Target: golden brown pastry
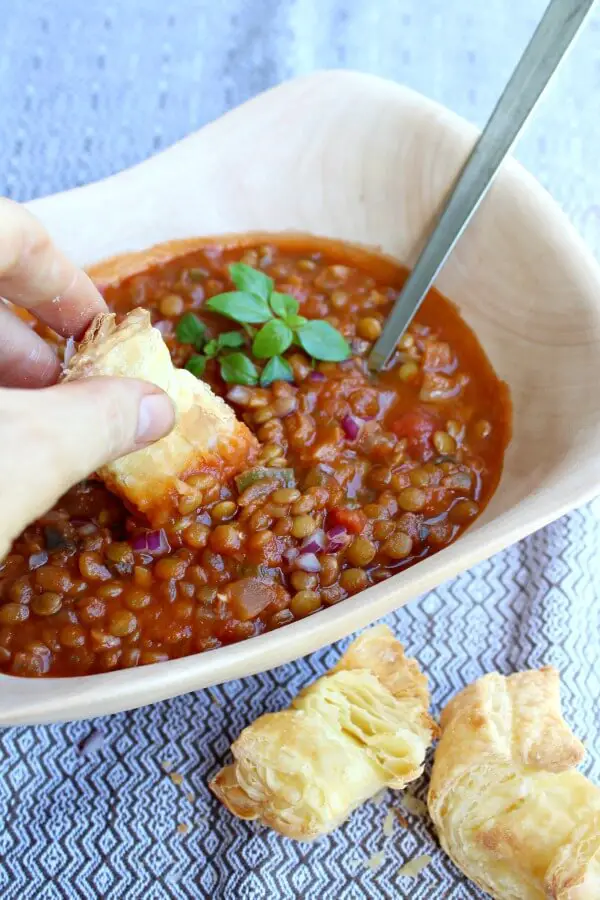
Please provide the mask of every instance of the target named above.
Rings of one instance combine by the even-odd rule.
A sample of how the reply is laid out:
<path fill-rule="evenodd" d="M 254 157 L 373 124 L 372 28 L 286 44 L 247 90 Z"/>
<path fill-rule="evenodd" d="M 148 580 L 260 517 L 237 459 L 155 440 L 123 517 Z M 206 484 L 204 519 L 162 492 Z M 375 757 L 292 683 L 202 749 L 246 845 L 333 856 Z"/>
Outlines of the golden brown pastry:
<path fill-rule="evenodd" d="M 334 829 L 357 807 L 385 787 L 400 789 L 421 775 L 425 754 L 436 733 L 436 726 L 428 714 L 429 698 L 426 679 L 414 661 L 405 657 L 403 648 L 386 626 L 379 626 L 364 633 L 351 646 L 335 668 L 298 695 L 288 710 L 264 715 L 244 730 L 231 747 L 235 761 L 218 773 L 209 786 L 219 799 L 239 818 L 258 819 L 286 836 L 300 840 L 311 840 Z"/>
<path fill-rule="evenodd" d="M 504 677 L 497 674 L 487 675 L 460 693 L 448 705 L 441 716 L 442 736 L 436 752 L 428 799 L 429 811 L 444 849 L 464 873 L 497 900 L 600 900 L 600 789 L 574 768 L 584 757 L 584 748 L 562 719 L 559 694 L 559 673 L 551 667 Z"/>
<path fill-rule="evenodd" d="M 177 421 L 171 433 L 154 444 L 123 457 L 101 469 L 98 474 L 112 490 L 145 515 L 153 525 L 159 525 L 177 513 L 179 501 L 195 491 L 186 481 L 193 474 L 208 473 L 224 479 L 244 469 L 252 462 L 258 444 L 247 427 L 237 419 L 232 409 L 203 382 L 187 371 L 173 367 L 169 351 L 159 331 L 152 327 L 149 312 L 135 308 L 117 326 L 114 314 L 97 316 L 67 367 L 62 380 L 68 381 L 93 376 L 126 376 L 152 382 L 167 392 L 176 407 Z"/>

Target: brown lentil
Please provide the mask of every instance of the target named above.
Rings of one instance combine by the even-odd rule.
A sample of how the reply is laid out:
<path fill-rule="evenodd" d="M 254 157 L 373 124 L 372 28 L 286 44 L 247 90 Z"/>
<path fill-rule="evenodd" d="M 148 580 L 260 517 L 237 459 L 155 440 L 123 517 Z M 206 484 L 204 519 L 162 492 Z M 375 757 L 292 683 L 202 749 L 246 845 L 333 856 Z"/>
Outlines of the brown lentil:
<path fill-rule="evenodd" d="M 375 341 L 380 335 L 382 330 L 382 326 L 379 320 L 373 317 L 366 317 L 359 319 L 357 326 L 357 334 L 362 338 L 369 341 Z"/>
<path fill-rule="evenodd" d="M 314 612 L 319 609 L 321 604 L 320 600 L 319 593 L 313 590 L 302 590 L 295 594 L 290 603 L 290 610 L 296 618 L 302 618 Z"/>
<path fill-rule="evenodd" d="M 452 523 L 457 524 L 464 524 L 474 519 L 479 514 L 479 507 L 477 503 L 468 499 L 464 499 L 458 501 L 451 509 L 449 513 L 449 518 Z"/>
<path fill-rule="evenodd" d="M 419 367 L 415 361 L 408 361 L 403 363 L 398 370 L 398 377 L 403 382 L 409 382 L 415 379 L 419 373 Z"/>
<path fill-rule="evenodd" d="M 276 504 L 290 504 L 298 500 L 301 496 L 300 491 L 294 488 L 282 488 L 275 491 L 271 496 L 271 501 Z"/>
<path fill-rule="evenodd" d="M 416 512 L 423 509 L 427 502 L 427 494 L 419 488 L 415 487 L 407 487 L 400 491 L 397 497 L 397 502 L 401 509 L 410 512 Z"/>
<path fill-rule="evenodd" d="M 84 629 L 77 625 L 67 625 L 60 630 L 59 637 L 60 642 L 64 647 L 75 648 L 81 647 L 85 645 L 86 635 Z"/>
<path fill-rule="evenodd" d="M 294 517 L 292 524 L 291 533 L 293 537 L 300 539 L 310 536 L 317 529 L 317 524 L 314 518 L 307 514 Z"/>
<path fill-rule="evenodd" d="M 159 302 L 159 310 L 161 314 L 167 318 L 171 318 L 182 315 L 184 308 L 184 302 L 182 297 L 176 294 L 166 294 Z"/>
<path fill-rule="evenodd" d="M 166 320 L 165 339 L 176 366 L 184 366 L 194 348 L 177 343 L 176 323 L 188 308 L 204 319 L 204 299 L 231 288 L 228 265 L 243 258 L 277 280 L 275 289 L 296 295 L 301 316 L 334 324 L 351 344 L 353 356 L 344 362 L 312 361 L 297 347 L 285 354 L 295 382 L 278 381 L 267 387 L 222 384 L 218 364 L 210 361 L 203 376 L 216 393 L 229 400 L 262 444 L 250 465 L 273 470 L 273 475 L 248 481 L 244 490 L 212 471 L 191 472 L 180 487 L 177 516 L 162 523 L 170 549 L 158 556 L 131 546 L 150 527 L 94 479 L 75 487 L 42 519 L 28 527 L 0 566 L 0 671 L 31 677 L 93 673 L 152 663 L 221 646 L 272 629 L 340 601 L 453 541 L 486 504 L 497 482 L 508 433 L 508 408 L 501 388 L 474 339 L 453 308 L 435 292 L 429 294 L 387 371 L 374 376 L 367 372 L 365 358 L 405 278 L 395 265 L 367 255 L 362 263 L 350 250 L 303 238 L 224 247 L 216 244 L 162 264 L 104 289 L 109 308 L 121 315 L 142 301 L 155 321 Z M 341 529 L 345 536 L 336 552 L 317 552 L 320 572 L 298 570 L 293 557 L 317 529 Z M 259 585 L 263 595 L 249 594 L 233 610 L 225 599 L 239 583 Z M 205 321 L 211 338 L 233 326 L 211 314 Z M 347 439 L 343 418 L 348 415 L 361 419 L 357 438 Z M 290 469 L 283 482 L 274 470 Z"/>
<path fill-rule="evenodd" d="M 184 577 L 186 571 L 187 565 L 185 561 L 176 557 L 160 559 L 154 566 L 154 576 L 161 580 L 180 579 Z"/>
<path fill-rule="evenodd" d="M 231 555 L 237 553 L 241 548 L 243 544 L 243 534 L 237 526 L 229 524 L 223 524 L 216 527 L 211 534 L 209 538 L 209 547 L 216 553 L 224 555 Z"/>
<path fill-rule="evenodd" d="M 384 540 L 394 532 L 395 525 L 392 521 L 381 519 L 373 523 L 373 536 L 375 540 L 380 541 Z"/>
<path fill-rule="evenodd" d="M 111 635 L 122 638 L 127 636 L 133 633 L 137 626 L 137 619 L 134 613 L 129 610 L 120 610 L 110 615 L 108 622 L 108 629 Z"/>
<path fill-rule="evenodd" d="M 237 505 L 234 501 L 226 500 L 218 503 L 211 509 L 211 517 L 213 521 L 222 522 L 229 520 L 235 515 L 237 509 Z"/>
<path fill-rule="evenodd" d="M 340 576 L 340 584 L 343 589 L 349 593 L 353 594 L 365 589 L 368 585 L 368 577 L 364 570 L 360 568 L 351 568 L 343 571 Z"/>
<path fill-rule="evenodd" d="M 377 550 L 376 546 L 369 540 L 365 537 L 357 536 L 348 547 L 346 551 L 346 559 L 351 566 L 362 567 L 368 565 L 375 557 Z"/>
<path fill-rule="evenodd" d="M 480 420 L 475 423 L 473 428 L 474 436 L 478 439 L 482 440 L 488 438 L 492 431 L 492 427 L 489 421 L 485 420 Z"/>
<path fill-rule="evenodd" d="M 201 523 L 193 523 L 186 528 L 183 533 L 183 538 L 187 546 L 188 546 L 194 549 L 201 549 L 205 547 L 207 543 L 210 531 L 209 527 Z"/>
<path fill-rule="evenodd" d="M 456 443 L 453 437 L 445 431 L 435 431 L 432 440 L 435 448 L 440 455 L 452 455 L 456 450 Z"/>
<path fill-rule="evenodd" d="M 59 611 L 62 606 L 62 598 L 61 594 L 50 592 L 45 592 L 42 594 L 34 597 L 31 603 L 31 609 L 37 616 L 50 616 Z"/>
<path fill-rule="evenodd" d="M 319 580 L 317 574 L 309 573 L 298 570 L 292 573 L 290 577 L 290 582 L 295 591 L 299 591 L 312 590 L 317 587 Z"/>
<path fill-rule="evenodd" d="M 25 621 L 29 618 L 29 606 L 13 603 L 8 603 L 0 607 L 0 624 L 5 625 L 10 625 Z"/>
<path fill-rule="evenodd" d="M 394 559 L 404 559 L 410 555 L 412 548 L 412 541 L 410 537 L 401 531 L 399 531 L 387 538 L 382 547 L 382 553 Z"/>

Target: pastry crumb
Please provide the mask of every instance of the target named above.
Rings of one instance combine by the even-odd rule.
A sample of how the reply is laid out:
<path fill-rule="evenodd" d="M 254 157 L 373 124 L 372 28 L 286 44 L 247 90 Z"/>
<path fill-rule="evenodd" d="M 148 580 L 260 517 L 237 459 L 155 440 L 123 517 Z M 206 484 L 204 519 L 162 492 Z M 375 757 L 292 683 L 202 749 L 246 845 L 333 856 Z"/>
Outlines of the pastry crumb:
<path fill-rule="evenodd" d="M 187 792 L 186 798 L 190 803 L 194 803 L 195 799 L 195 797 L 193 793 L 189 792 L 188 794 Z"/>
<path fill-rule="evenodd" d="M 408 812 L 418 816 L 426 816 L 428 813 L 427 805 L 421 800 L 413 795 L 406 793 L 402 798 L 402 803 Z"/>
<path fill-rule="evenodd" d="M 180 786 L 183 782 L 183 775 L 180 775 L 182 774 L 175 772 L 171 772 L 170 775 L 171 780 L 175 785 Z"/>
<path fill-rule="evenodd" d="M 401 877 L 413 878 L 417 877 L 424 868 L 432 861 L 432 857 L 428 855 L 421 855 L 410 860 L 403 866 L 402 866 L 398 872 L 398 876 Z"/>
<path fill-rule="evenodd" d="M 393 810 L 389 810 L 386 815 L 383 825 L 383 832 L 386 837 L 390 837 L 393 833 L 394 821 L 395 818 Z"/>
<path fill-rule="evenodd" d="M 187 834 L 190 826 L 186 823 L 180 823 L 177 825 L 177 829 L 178 833 L 183 834 Z"/>
<path fill-rule="evenodd" d="M 165 772 L 169 772 L 172 768 L 172 762 L 168 760 L 162 760 L 160 764 L 162 768 Z"/>
<path fill-rule="evenodd" d="M 365 863 L 366 867 L 373 871 L 380 867 L 383 864 L 385 857 L 384 851 L 378 851 L 371 856 Z"/>
<path fill-rule="evenodd" d="M 406 818 L 402 814 L 399 810 L 395 809 L 393 811 L 396 817 L 400 823 L 402 827 L 407 829 L 409 828 L 409 824 Z"/>

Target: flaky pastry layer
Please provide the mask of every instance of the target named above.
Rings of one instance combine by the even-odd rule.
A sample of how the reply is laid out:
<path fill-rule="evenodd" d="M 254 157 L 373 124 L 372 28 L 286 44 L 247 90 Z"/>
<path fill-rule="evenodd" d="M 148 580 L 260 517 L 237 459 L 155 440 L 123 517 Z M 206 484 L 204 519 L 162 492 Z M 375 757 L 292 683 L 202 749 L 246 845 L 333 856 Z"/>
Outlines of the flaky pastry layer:
<path fill-rule="evenodd" d="M 361 634 L 332 671 L 301 692 L 286 711 L 263 715 L 243 731 L 231 747 L 235 762 L 221 770 L 209 785 L 233 814 L 245 819 L 257 819 L 288 837 L 307 841 L 333 830 L 357 807 L 385 787 L 401 789 L 422 773 L 425 754 L 438 729 L 428 714 L 429 698 L 426 679 L 387 627 L 379 626 Z"/>
<path fill-rule="evenodd" d="M 171 433 L 154 444 L 125 456 L 102 468 L 98 473 L 107 486 L 145 516 L 156 527 L 176 515 L 179 499 L 191 491 L 185 480 L 194 474 L 209 473 L 226 480 L 253 462 L 258 444 L 248 428 L 237 419 L 232 409 L 203 382 L 186 370 L 174 367 L 167 347 L 159 331 L 152 327 L 149 311 L 139 308 L 130 312 L 118 325 L 113 314 L 103 314 L 96 317 L 69 363 L 63 377 L 64 381 L 101 376 L 123 376 L 145 380 L 163 389 L 172 400 L 176 411 L 176 424 Z"/>
<path fill-rule="evenodd" d="M 498 674 L 488 675 L 466 688 L 449 703 L 441 716 L 442 738 L 436 751 L 428 800 L 429 810 L 444 849 L 464 873 L 497 900 L 600 900 L 600 789 L 575 769 L 584 756 L 584 748 L 562 718 L 559 693 L 559 673 L 551 667 L 504 677 Z"/>

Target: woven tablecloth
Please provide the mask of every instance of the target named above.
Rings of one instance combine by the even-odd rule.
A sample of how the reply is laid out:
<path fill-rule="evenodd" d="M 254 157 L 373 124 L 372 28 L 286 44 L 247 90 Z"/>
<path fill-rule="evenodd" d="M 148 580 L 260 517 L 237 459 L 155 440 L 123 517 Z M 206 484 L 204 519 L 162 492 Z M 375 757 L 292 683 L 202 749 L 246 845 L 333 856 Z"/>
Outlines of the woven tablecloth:
<path fill-rule="evenodd" d="M 353 67 L 407 83 L 482 126 L 544 8 L 543 0 L 308 0 L 29 0 L 0 0 L 0 192 L 22 201 L 101 178 L 147 157 L 256 93 L 288 77 L 322 67 Z M 302 687 L 336 661 L 347 642 L 268 673 L 100 720 L 45 727 L 9 729 L 0 734 L 0 896 L 5 900 L 207 898 L 233 900 L 350 900 L 356 898 L 482 898 L 437 848 L 426 820 L 410 816 L 408 830 L 397 823 L 391 839 L 381 829 L 392 798 L 362 807 L 338 832 L 312 845 L 297 844 L 233 819 L 209 794 L 206 781 L 226 757 L 230 741 L 258 714 L 281 708 Z M 563 674 L 563 703 L 567 719 L 590 748 L 584 771 L 600 782 L 600 568 L 598 560 L 600 501 L 596 501 L 409 605 L 386 619 L 429 675 L 435 713 L 461 687 L 492 669 L 505 673 L 546 664 L 555 664 Z M 554 195 L 597 254 L 600 250 L 600 11 L 596 11 L 515 153 Z M 416 881 L 398 879 L 403 862 L 424 852 L 434 857 Z M 76 751 L 93 727 L 103 730 L 105 744 L 89 757 Z M 384 849 L 384 862 L 375 872 L 364 866 L 371 855 Z M 169 778 L 165 764 L 184 778 Z"/>

